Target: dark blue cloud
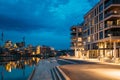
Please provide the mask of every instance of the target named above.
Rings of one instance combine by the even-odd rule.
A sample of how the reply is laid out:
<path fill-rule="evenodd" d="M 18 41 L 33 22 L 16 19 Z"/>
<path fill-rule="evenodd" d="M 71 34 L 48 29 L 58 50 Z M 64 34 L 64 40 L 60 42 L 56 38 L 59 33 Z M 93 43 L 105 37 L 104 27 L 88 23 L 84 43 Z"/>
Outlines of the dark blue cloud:
<path fill-rule="evenodd" d="M 21 37 L 24 35 L 28 37 L 28 40 L 26 40 L 30 43 L 37 44 L 37 43 L 50 45 L 57 48 L 69 48 L 70 38 L 70 32 L 69 30 L 72 25 L 79 23 L 83 21 L 84 14 L 94 6 L 99 0 L 0 0 L 0 29 L 1 31 L 5 31 L 7 35 L 7 37 L 12 37 L 9 39 L 13 40 L 13 37 L 17 37 L 17 33 L 18 34 L 22 32 Z M 16 35 L 11 35 L 8 32 L 10 31 L 15 34 L 16 32 Z M 46 37 L 48 38 L 50 39 L 46 39 Z M 33 38 L 32 39 L 32 40 L 29 39 Z M 64 46 L 64 47 L 62 46 L 63 44 Z"/>

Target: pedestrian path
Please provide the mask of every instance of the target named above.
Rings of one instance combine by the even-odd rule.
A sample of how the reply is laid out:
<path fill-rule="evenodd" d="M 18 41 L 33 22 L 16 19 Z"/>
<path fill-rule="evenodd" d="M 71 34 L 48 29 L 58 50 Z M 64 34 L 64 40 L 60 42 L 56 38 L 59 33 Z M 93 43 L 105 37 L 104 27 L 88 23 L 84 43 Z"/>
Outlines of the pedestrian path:
<path fill-rule="evenodd" d="M 107 61 L 108 62 L 104 61 L 100 61 L 100 60 L 96 58 L 97 59 L 87 59 L 83 58 L 85 59 L 81 58 L 71 57 L 63 57 L 61 58 L 68 59 L 77 60 L 81 60 L 91 62 L 96 62 L 100 64 L 104 64 L 115 65 L 120 65 L 120 63 L 116 63 Z"/>
<path fill-rule="evenodd" d="M 59 64 L 58 64 L 56 59 L 54 58 L 55 59 L 51 59 L 41 60 L 38 64 L 35 69 L 35 71 L 32 75 L 31 79 L 29 80 L 53 80 L 51 73 L 51 68 L 52 70 L 55 66 L 59 66 Z"/>

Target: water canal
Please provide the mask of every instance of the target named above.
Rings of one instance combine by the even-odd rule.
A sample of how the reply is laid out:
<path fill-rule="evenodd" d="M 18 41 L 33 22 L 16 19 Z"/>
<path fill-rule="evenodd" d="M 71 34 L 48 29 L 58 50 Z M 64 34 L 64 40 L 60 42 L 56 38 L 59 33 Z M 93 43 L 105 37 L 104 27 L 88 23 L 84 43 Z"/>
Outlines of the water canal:
<path fill-rule="evenodd" d="M 18 58 L 6 57 L 0 57 L 0 80 L 27 80 L 30 75 L 39 61 L 40 61 L 40 58 L 34 57 L 22 57 Z"/>

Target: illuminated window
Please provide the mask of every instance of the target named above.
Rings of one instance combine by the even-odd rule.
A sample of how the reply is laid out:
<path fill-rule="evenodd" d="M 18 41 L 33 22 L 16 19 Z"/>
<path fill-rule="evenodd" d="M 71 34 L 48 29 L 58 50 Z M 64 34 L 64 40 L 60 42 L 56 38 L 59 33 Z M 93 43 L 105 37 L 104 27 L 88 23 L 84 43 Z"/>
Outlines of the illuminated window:
<path fill-rule="evenodd" d="M 83 43 L 78 43 L 78 46 L 81 46 L 82 44 Z"/>
<path fill-rule="evenodd" d="M 78 38 L 78 41 L 82 41 L 82 38 Z"/>
<path fill-rule="evenodd" d="M 111 26 L 113 23 L 113 21 L 107 21 L 107 26 Z"/>
<path fill-rule="evenodd" d="M 79 28 L 79 32 L 82 32 L 82 30 L 83 29 Z"/>
<path fill-rule="evenodd" d="M 120 19 L 117 20 L 117 25 L 120 25 Z"/>
<path fill-rule="evenodd" d="M 114 11 L 115 14 L 119 12 L 115 11 Z"/>
<path fill-rule="evenodd" d="M 88 38 L 88 42 L 90 42 L 90 35 Z"/>

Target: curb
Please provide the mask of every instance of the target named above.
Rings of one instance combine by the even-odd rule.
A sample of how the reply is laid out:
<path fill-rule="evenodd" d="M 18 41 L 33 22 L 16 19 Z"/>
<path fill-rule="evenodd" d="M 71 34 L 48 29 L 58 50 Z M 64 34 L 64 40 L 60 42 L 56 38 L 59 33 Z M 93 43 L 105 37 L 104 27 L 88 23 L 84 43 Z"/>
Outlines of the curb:
<path fill-rule="evenodd" d="M 66 80 L 71 80 L 60 68 L 59 66 L 56 66 L 57 70 L 58 69 L 65 79 Z"/>
<path fill-rule="evenodd" d="M 62 58 L 65 59 L 74 60 L 78 60 L 90 62 L 94 62 L 97 63 L 102 64 L 115 65 L 120 65 L 120 64 L 115 63 L 111 63 L 103 61 L 96 61 L 88 59 L 79 59 L 75 58 L 77 59 L 71 58 Z"/>
<path fill-rule="evenodd" d="M 34 74 L 36 70 L 36 69 L 35 67 L 31 74 L 28 78 L 27 80 L 32 80 Z"/>

